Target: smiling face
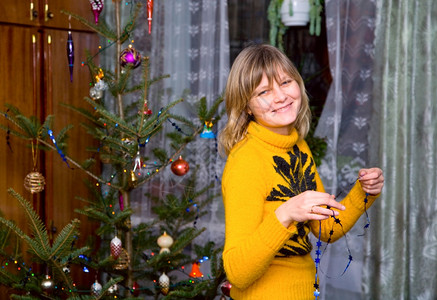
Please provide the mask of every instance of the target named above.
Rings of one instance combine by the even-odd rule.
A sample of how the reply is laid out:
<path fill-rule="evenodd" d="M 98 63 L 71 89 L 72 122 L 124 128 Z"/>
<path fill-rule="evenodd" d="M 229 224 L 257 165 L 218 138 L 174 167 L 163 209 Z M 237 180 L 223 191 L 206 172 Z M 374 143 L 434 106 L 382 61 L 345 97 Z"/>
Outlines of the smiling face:
<path fill-rule="evenodd" d="M 248 113 L 253 115 L 256 122 L 268 129 L 276 133 L 284 135 L 289 134 L 294 125 L 299 113 L 302 101 L 300 88 L 298 83 L 289 75 L 280 69 L 270 84 L 268 78 L 264 73 L 260 83 L 256 88 L 252 97 L 249 102 L 248 109 Z"/>

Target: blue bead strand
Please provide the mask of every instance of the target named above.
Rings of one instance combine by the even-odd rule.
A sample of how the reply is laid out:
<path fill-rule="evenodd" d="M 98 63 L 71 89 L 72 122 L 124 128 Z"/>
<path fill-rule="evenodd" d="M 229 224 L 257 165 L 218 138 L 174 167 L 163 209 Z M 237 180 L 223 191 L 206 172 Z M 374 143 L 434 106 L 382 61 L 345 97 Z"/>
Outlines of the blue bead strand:
<path fill-rule="evenodd" d="M 59 155 L 61 156 L 62 160 L 66 163 L 69 168 L 71 168 L 65 156 L 62 151 L 59 147 L 54 136 L 53 135 L 53 131 L 49 129 L 48 128 L 47 132 L 49 136 L 56 148 Z"/>

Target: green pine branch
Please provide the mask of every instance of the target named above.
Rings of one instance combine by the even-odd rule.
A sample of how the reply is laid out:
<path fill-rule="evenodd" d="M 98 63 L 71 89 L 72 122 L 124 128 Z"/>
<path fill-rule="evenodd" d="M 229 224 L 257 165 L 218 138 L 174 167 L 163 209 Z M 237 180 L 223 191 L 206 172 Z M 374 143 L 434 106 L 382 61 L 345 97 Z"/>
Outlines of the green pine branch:
<path fill-rule="evenodd" d="M 115 31 L 111 30 L 107 23 L 103 20 L 99 20 L 99 22 L 97 25 L 93 22 L 88 21 L 88 20 L 81 16 L 71 12 L 65 10 L 61 10 L 61 13 L 63 13 L 75 19 L 84 25 L 91 29 L 98 34 L 108 40 L 115 41 L 117 40 L 117 35 Z"/>
<path fill-rule="evenodd" d="M 208 109 L 207 105 L 207 101 L 206 97 L 204 97 L 199 100 L 197 112 L 200 120 L 202 123 L 207 122 L 214 120 L 214 122 L 216 122 L 220 119 L 221 115 L 222 114 L 218 114 L 218 109 L 221 104 L 224 101 L 223 97 L 220 97 L 215 100 L 210 108 Z"/>
<path fill-rule="evenodd" d="M 69 249 L 77 237 L 78 235 L 78 229 L 80 222 L 78 219 L 75 219 L 70 222 L 72 223 L 67 224 L 57 236 L 53 243 L 51 251 L 50 259 L 54 257 L 60 257 L 70 250 Z"/>
<path fill-rule="evenodd" d="M 61 280 L 70 290 L 74 290 L 74 285 L 70 276 L 64 272 L 63 267 L 70 262 L 76 257 L 88 251 L 89 247 L 83 247 L 79 250 L 73 246 L 79 233 L 78 229 L 80 221 L 76 219 L 67 224 L 56 237 L 51 247 L 49 243 L 49 237 L 45 226 L 38 215 L 34 210 L 29 201 L 26 200 L 19 194 L 12 189 L 7 190 L 19 203 L 22 208 L 27 220 L 32 236 L 25 234 L 22 229 L 18 227 L 15 223 L 0 216 L 0 222 L 28 245 L 30 253 L 42 263 L 46 264 L 55 273 L 57 278 Z M 30 288 L 20 284 L 20 278 L 12 275 L 7 275 L 11 272 L 2 272 L 0 275 L 2 282 L 17 289 L 21 289 L 30 290 Z M 40 290 L 39 286 L 36 290 Z"/>
<path fill-rule="evenodd" d="M 46 229 L 39 216 L 33 209 L 30 203 L 26 200 L 19 194 L 12 189 L 8 189 L 8 193 L 12 195 L 16 199 L 17 199 L 22 208 L 25 215 L 34 238 L 32 238 L 27 235 L 17 226 L 13 223 L 0 217 L 0 221 L 2 222 L 12 230 L 22 239 L 26 241 L 31 248 L 35 255 L 43 261 L 47 261 L 50 256 L 50 252 L 49 237 Z"/>

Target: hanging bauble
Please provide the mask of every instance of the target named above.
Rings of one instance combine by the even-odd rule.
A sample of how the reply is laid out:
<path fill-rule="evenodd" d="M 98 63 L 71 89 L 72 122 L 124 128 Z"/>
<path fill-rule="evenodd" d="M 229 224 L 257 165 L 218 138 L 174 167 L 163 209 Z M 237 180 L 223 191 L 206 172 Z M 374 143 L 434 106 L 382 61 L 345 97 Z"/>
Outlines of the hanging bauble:
<path fill-rule="evenodd" d="M 146 115 L 152 115 L 153 113 L 151 109 L 147 109 L 143 111 L 143 114 Z"/>
<path fill-rule="evenodd" d="M 49 275 L 46 275 L 44 280 L 42 280 L 41 285 L 42 290 L 49 293 L 49 292 L 53 291 L 55 285 L 54 282 Z"/>
<path fill-rule="evenodd" d="M 200 133 L 200 138 L 213 139 L 216 137 L 213 131 L 212 130 L 213 123 L 209 121 L 207 122 L 205 122 L 203 130 L 201 134 Z"/>
<path fill-rule="evenodd" d="M 123 67 L 129 66 L 133 68 L 137 68 L 141 63 L 142 59 L 141 58 L 141 54 L 134 48 L 130 45 L 130 46 L 122 51 L 119 58 L 120 64 Z"/>
<path fill-rule="evenodd" d="M 147 11 L 148 29 L 148 33 L 151 34 L 152 23 L 153 7 L 153 0 L 147 0 Z"/>
<path fill-rule="evenodd" d="M 227 280 L 223 282 L 220 286 L 220 288 L 221 290 L 224 295 L 230 297 L 230 292 L 232 285 L 229 281 L 227 281 Z"/>
<path fill-rule="evenodd" d="M 99 68 L 98 72 L 97 72 L 95 76 L 94 74 L 94 78 L 96 79 L 96 82 L 98 82 L 104 78 L 104 73 L 102 68 Z"/>
<path fill-rule="evenodd" d="M 133 185 L 134 185 L 137 180 L 137 178 L 134 171 L 131 170 L 130 173 L 130 184 Z"/>
<path fill-rule="evenodd" d="M 111 240 L 110 245 L 110 249 L 112 257 L 116 260 L 120 256 L 122 249 L 122 241 L 116 236 Z"/>
<path fill-rule="evenodd" d="M 147 100 L 144 105 L 144 107 L 143 114 L 146 115 L 152 115 L 152 110 L 148 108 Z"/>
<path fill-rule="evenodd" d="M 140 293 L 140 287 L 138 283 L 136 282 L 134 282 L 132 288 L 132 294 L 136 297 L 138 297 Z"/>
<path fill-rule="evenodd" d="M 118 260 L 117 258 L 116 264 L 114 264 L 113 268 L 117 270 L 124 270 L 128 268 L 130 262 L 130 258 L 128 253 L 123 247 L 122 250 L 120 254 Z"/>
<path fill-rule="evenodd" d="M 89 93 L 90 97 L 94 100 L 98 100 L 102 98 L 103 96 L 103 90 L 98 89 L 95 87 L 91 87 Z"/>
<path fill-rule="evenodd" d="M 103 11 L 103 0 L 90 0 L 90 3 L 92 11 L 94 15 L 94 20 L 97 25 L 98 22 L 100 13 Z"/>
<path fill-rule="evenodd" d="M 133 172 L 137 171 L 138 169 L 138 171 L 142 168 L 142 164 L 141 157 L 139 149 L 138 150 L 136 156 L 134 159 L 134 165 Z"/>
<path fill-rule="evenodd" d="M 168 276 L 164 272 L 159 278 L 159 284 L 160 290 L 163 295 L 167 295 L 169 291 L 170 285 L 170 280 Z"/>
<path fill-rule="evenodd" d="M 43 191 L 44 189 L 45 181 L 44 177 L 41 173 L 34 171 L 33 171 L 26 176 L 24 180 L 24 187 L 33 194 L 33 193 L 37 193 Z"/>
<path fill-rule="evenodd" d="M 63 269 L 62 269 L 65 274 L 69 274 L 70 273 L 70 269 L 69 266 L 64 266 Z"/>
<path fill-rule="evenodd" d="M 182 156 L 178 156 L 180 157 L 171 164 L 171 169 L 174 174 L 178 176 L 182 176 L 186 174 L 189 170 L 189 163 L 182 159 Z"/>
<path fill-rule="evenodd" d="M 92 296 L 93 295 L 97 297 L 99 296 L 102 290 L 102 286 L 97 280 L 92 284 L 91 289 Z"/>
<path fill-rule="evenodd" d="M 106 90 L 108 87 L 107 83 L 103 80 L 98 80 L 97 82 L 96 80 L 95 86 L 94 86 L 96 90 L 102 91 Z"/>
<path fill-rule="evenodd" d="M 161 248 L 160 253 L 165 253 L 163 252 L 169 253 L 170 251 L 169 247 L 170 248 L 174 241 L 173 242 L 173 238 L 164 231 L 163 235 L 162 235 L 157 239 L 157 243 Z"/>
<path fill-rule="evenodd" d="M 107 291 L 109 291 L 107 292 L 111 295 L 115 295 L 117 293 L 118 289 L 118 285 L 117 284 L 113 284 L 115 285 L 110 286 Z"/>
<path fill-rule="evenodd" d="M 72 83 L 73 79 L 73 75 L 74 59 L 74 45 L 71 31 L 68 31 L 67 42 L 67 55 L 69 68 L 70 76 L 70 80 Z"/>
<path fill-rule="evenodd" d="M 192 264 L 192 268 L 190 273 L 189 276 L 193 278 L 198 278 L 203 277 L 203 273 L 201 272 L 199 266 L 201 265 L 197 262 L 195 262 Z"/>

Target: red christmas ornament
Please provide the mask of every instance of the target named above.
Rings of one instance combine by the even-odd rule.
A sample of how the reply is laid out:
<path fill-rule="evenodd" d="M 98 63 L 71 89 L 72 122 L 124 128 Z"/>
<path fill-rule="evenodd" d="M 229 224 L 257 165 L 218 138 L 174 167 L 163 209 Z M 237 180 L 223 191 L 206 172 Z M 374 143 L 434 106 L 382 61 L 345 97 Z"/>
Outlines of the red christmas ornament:
<path fill-rule="evenodd" d="M 227 280 L 223 282 L 220 286 L 222 293 L 226 296 L 230 297 L 230 292 L 232 285 L 229 281 L 228 282 Z"/>
<path fill-rule="evenodd" d="M 199 266 L 200 264 L 197 262 L 196 262 L 192 264 L 192 269 L 189 275 L 190 277 L 194 278 L 198 278 L 203 277 L 203 273 L 200 271 Z"/>
<path fill-rule="evenodd" d="M 111 240 L 110 246 L 111 254 L 112 255 L 114 259 L 118 259 L 119 255 L 120 256 L 122 249 L 122 243 L 120 239 L 116 236 Z"/>
<path fill-rule="evenodd" d="M 153 0 L 147 0 L 147 9 L 148 19 L 147 17 L 148 23 L 148 33 L 151 34 L 152 21 L 153 9 Z"/>
<path fill-rule="evenodd" d="M 140 287 L 138 283 L 136 282 L 134 282 L 132 288 L 132 294 L 136 297 L 138 297 L 140 293 Z"/>
<path fill-rule="evenodd" d="M 178 156 L 180 157 L 171 164 L 171 169 L 174 174 L 178 176 L 182 176 L 186 174 L 189 170 L 189 163 L 182 159 L 182 156 Z"/>
<path fill-rule="evenodd" d="M 152 115 L 152 110 L 149 108 L 148 107 L 147 101 L 144 105 L 144 108 L 143 113 L 146 115 Z"/>

